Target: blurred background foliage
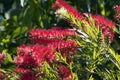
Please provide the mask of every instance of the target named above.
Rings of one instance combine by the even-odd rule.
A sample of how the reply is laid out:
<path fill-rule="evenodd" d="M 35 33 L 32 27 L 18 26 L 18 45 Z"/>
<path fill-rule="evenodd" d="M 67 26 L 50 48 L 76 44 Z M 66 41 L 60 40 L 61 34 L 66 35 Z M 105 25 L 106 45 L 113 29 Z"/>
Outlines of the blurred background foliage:
<path fill-rule="evenodd" d="M 53 20 L 54 22 L 54 17 L 53 12 L 51 7 L 53 2 L 53 0 L 48 0 L 50 1 L 44 0 L 8 0 L 10 1 L 6 0 L 2 0 L 2 1 L 0 0 L 0 9 L 1 13 L 0 11 L 1 16 L 0 14 L 1 19 L 0 26 L 0 52 L 6 51 L 5 52 L 9 51 L 7 52 L 10 53 L 14 53 L 17 46 L 23 43 L 26 43 L 27 39 L 25 38 L 28 36 L 27 33 L 31 28 L 51 28 L 49 27 L 53 25 L 52 23 L 54 23 Z"/>
<path fill-rule="evenodd" d="M 54 0 L 0 0 L 0 52 L 4 52 L 8 53 L 9 57 L 8 63 L 10 60 L 11 62 L 12 57 L 15 55 L 17 46 L 22 45 L 20 44 L 25 43 L 29 41 L 27 38 L 28 34 L 27 34 L 30 29 L 35 28 L 47 28 L 47 29 L 52 27 L 53 26 L 59 25 L 64 26 L 66 26 L 70 25 L 64 22 L 64 21 L 60 19 L 56 19 L 55 16 L 54 10 L 52 8 L 52 4 L 56 1 Z M 113 17 L 114 13 L 113 9 L 111 8 L 115 5 L 120 4 L 120 0 L 66 0 L 67 2 L 76 8 L 81 12 L 86 13 L 86 12 L 90 12 L 94 14 L 100 14 L 107 17 L 112 20 L 114 21 Z M 113 45 L 115 49 L 117 47 L 119 48 L 115 50 L 120 50 L 120 45 L 118 35 L 115 36 L 117 36 L 115 42 L 111 45 Z M 117 43 L 117 45 L 113 44 L 116 43 Z"/>

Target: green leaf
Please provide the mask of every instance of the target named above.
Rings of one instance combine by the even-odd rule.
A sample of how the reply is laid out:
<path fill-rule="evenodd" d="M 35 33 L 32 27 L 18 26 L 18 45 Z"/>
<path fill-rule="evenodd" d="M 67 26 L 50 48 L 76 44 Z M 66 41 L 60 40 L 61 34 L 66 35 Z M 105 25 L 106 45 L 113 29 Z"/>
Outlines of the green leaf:
<path fill-rule="evenodd" d="M 94 80 L 93 76 L 91 75 L 89 79 L 90 80 Z"/>
<path fill-rule="evenodd" d="M 13 61 L 11 56 L 8 52 L 6 55 L 9 62 L 12 62 Z"/>
<path fill-rule="evenodd" d="M 15 38 L 20 35 L 24 33 L 28 30 L 28 27 L 19 27 L 11 34 L 13 34 L 12 38 Z"/>

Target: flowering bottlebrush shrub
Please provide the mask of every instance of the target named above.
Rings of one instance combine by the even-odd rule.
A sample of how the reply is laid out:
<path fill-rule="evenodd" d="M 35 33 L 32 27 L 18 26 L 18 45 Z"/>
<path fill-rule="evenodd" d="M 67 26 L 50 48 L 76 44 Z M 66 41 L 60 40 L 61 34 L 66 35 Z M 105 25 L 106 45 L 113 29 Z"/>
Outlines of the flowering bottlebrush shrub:
<path fill-rule="evenodd" d="M 75 36 L 75 31 L 67 28 L 63 28 L 55 27 L 54 28 L 46 30 L 44 29 L 33 29 L 29 31 L 29 35 L 31 41 L 35 43 L 33 44 L 26 45 L 24 44 L 17 48 L 17 55 L 14 59 L 15 64 L 16 62 L 17 68 L 15 70 L 16 72 L 21 74 L 21 76 L 17 79 L 20 80 L 36 80 L 44 78 L 50 75 L 47 75 L 43 68 L 44 68 L 43 66 L 44 62 L 52 68 L 52 66 L 56 65 L 58 72 L 55 72 L 58 74 L 53 74 L 58 76 L 56 77 L 52 77 L 53 79 L 60 78 L 64 80 L 68 79 L 67 78 L 71 80 L 72 78 L 72 73 L 67 66 L 61 65 L 63 64 L 61 63 L 67 64 L 71 62 L 71 55 L 76 53 L 77 51 L 77 44 L 75 40 L 66 40 L 69 36 L 69 39 L 72 39 L 73 36 Z M 61 61 L 61 58 L 59 57 L 63 57 L 63 59 Z M 60 55 L 58 54 L 59 52 L 60 54 Z M 62 61 L 62 62 L 63 63 L 59 62 Z"/>
<path fill-rule="evenodd" d="M 28 43 L 24 44 L 21 44 L 21 45 L 17 47 L 17 51 L 15 56 L 12 56 L 13 58 L 10 65 L 13 65 L 12 70 L 0 69 L 0 80 L 4 80 L 8 79 L 13 80 L 119 80 L 120 78 L 120 55 L 114 49 L 111 45 L 114 41 L 114 37 L 116 33 L 117 28 L 116 27 L 116 23 L 109 19 L 105 17 L 98 14 L 86 13 L 82 13 L 77 10 L 68 4 L 66 1 L 62 0 L 56 0 L 56 2 L 52 6 L 55 11 L 56 9 L 55 15 L 59 18 L 61 18 L 69 23 L 72 28 L 67 28 L 57 27 L 55 26 L 50 29 L 31 29 L 28 33 Z M 0 66 L 4 66 L 6 62 L 5 62 L 10 55 L 7 55 L 7 53 L 1 53 L 0 56 Z M 117 6 L 113 7 L 117 10 L 117 14 L 115 15 L 119 16 L 119 6 Z"/>

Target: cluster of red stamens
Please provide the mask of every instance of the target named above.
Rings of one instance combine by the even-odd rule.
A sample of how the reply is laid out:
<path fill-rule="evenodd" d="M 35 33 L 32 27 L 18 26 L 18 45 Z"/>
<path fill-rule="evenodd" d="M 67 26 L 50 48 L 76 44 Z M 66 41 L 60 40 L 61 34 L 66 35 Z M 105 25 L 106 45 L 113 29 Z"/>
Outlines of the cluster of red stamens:
<path fill-rule="evenodd" d="M 113 33 L 112 28 L 116 27 L 115 26 L 115 23 L 108 19 L 102 16 L 98 15 L 94 15 L 92 16 L 95 22 L 96 26 L 99 26 L 103 33 L 104 39 L 105 41 L 107 36 L 108 37 L 110 42 L 112 42 L 114 38 L 114 31 Z"/>
<path fill-rule="evenodd" d="M 114 16 L 117 21 L 118 19 L 119 24 L 120 22 L 120 5 L 115 5 L 114 7 L 113 5 L 113 9 L 116 11 L 116 15 Z"/>
<path fill-rule="evenodd" d="M 55 9 L 63 8 L 69 12 L 67 13 L 69 13 L 74 17 L 77 19 L 82 20 L 84 20 L 85 19 L 83 15 L 77 10 L 71 6 L 66 2 L 62 0 L 56 0 L 56 2 L 53 6 L 54 10 Z"/>
<path fill-rule="evenodd" d="M 54 26 L 54 28 L 46 30 L 46 29 L 41 30 L 43 29 L 33 29 L 29 32 L 30 36 L 30 39 L 33 41 L 41 43 L 46 43 L 44 44 L 48 43 L 55 42 L 53 41 L 63 39 L 70 36 L 74 36 L 75 35 L 75 31 L 67 28 L 57 28 L 59 27 L 55 28 Z"/>

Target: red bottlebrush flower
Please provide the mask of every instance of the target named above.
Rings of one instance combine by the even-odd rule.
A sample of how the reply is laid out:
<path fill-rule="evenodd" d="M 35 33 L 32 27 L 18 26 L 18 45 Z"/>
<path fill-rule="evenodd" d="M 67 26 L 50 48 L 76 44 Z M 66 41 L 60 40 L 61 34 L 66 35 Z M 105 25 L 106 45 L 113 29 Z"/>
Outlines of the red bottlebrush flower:
<path fill-rule="evenodd" d="M 71 52 L 71 54 L 76 53 L 77 49 L 77 45 L 75 41 L 73 40 L 58 40 L 60 41 L 56 41 L 48 44 L 47 46 L 50 48 L 52 48 L 58 51 L 59 51 L 64 55 L 69 55 Z"/>
<path fill-rule="evenodd" d="M 116 5 L 112 7 L 114 8 L 112 9 L 116 9 L 117 13 L 120 14 L 120 5 Z"/>
<path fill-rule="evenodd" d="M 114 37 L 114 32 L 110 29 L 115 27 L 115 23 L 108 19 L 102 16 L 98 15 L 93 15 L 93 19 L 95 20 L 95 24 L 99 26 L 103 33 L 104 37 L 105 40 L 108 35 L 109 37 L 109 41 L 112 42 Z"/>
<path fill-rule="evenodd" d="M 0 53 L 0 63 L 3 63 L 4 62 L 5 54 L 4 53 Z"/>
<path fill-rule="evenodd" d="M 32 68 L 36 66 L 37 66 L 35 59 L 30 55 L 23 55 L 25 56 L 17 57 L 15 58 L 14 61 L 17 65 L 22 65 L 27 67 L 28 68 Z"/>
<path fill-rule="evenodd" d="M 112 42 L 114 38 L 114 32 L 113 32 L 109 29 L 107 29 L 103 31 L 104 39 L 105 41 L 108 35 L 108 37 L 110 42 Z"/>
<path fill-rule="evenodd" d="M 120 5 L 116 5 L 114 7 L 113 5 L 113 9 L 117 12 L 116 13 L 114 17 L 120 24 Z"/>
<path fill-rule="evenodd" d="M 46 60 L 48 62 L 53 62 L 55 59 L 55 54 L 56 52 L 50 48 L 36 44 L 37 45 L 34 45 L 32 50 L 34 58 L 36 59 L 38 63 L 44 60 Z"/>
<path fill-rule="evenodd" d="M 16 72 L 24 74 L 25 73 L 30 72 L 30 69 L 29 69 L 23 65 L 18 66 L 15 70 Z"/>
<path fill-rule="evenodd" d="M 46 43 L 48 43 L 52 41 L 58 39 L 56 40 L 66 38 L 68 36 L 74 36 L 75 35 L 75 31 L 73 30 L 71 30 L 67 28 L 61 28 L 57 29 L 56 27 L 56 29 L 54 28 L 52 29 L 47 29 L 49 30 L 42 29 L 44 30 L 38 29 L 33 29 L 29 32 L 30 36 L 30 39 L 33 41 L 45 44 Z"/>
<path fill-rule="evenodd" d="M 93 18 L 95 21 L 96 25 L 99 25 L 102 29 L 106 29 L 108 26 L 108 28 L 112 28 L 115 27 L 115 23 L 108 19 L 102 16 L 98 15 L 94 15 Z"/>
<path fill-rule="evenodd" d="M 61 8 L 62 7 L 68 11 L 68 13 L 73 14 L 71 15 L 78 19 L 80 20 L 84 20 L 85 19 L 83 15 L 74 8 L 71 6 L 66 2 L 62 0 L 56 0 L 56 5 L 57 5 Z"/>
<path fill-rule="evenodd" d="M 33 73 L 29 72 L 23 74 L 22 75 L 18 80 L 38 80 Z"/>
<path fill-rule="evenodd" d="M 43 38 L 33 37 L 29 39 L 31 39 L 31 40 L 37 43 L 43 44 L 47 44 L 55 41 L 59 41 L 55 39 L 49 39 Z"/>
<path fill-rule="evenodd" d="M 31 66 L 35 66 L 36 63 L 35 62 L 34 58 L 30 55 L 25 55 L 24 57 L 23 55 L 23 60 L 24 60 L 23 64 L 27 64 Z"/>
<path fill-rule="evenodd" d="M 29 54 L 31 49 L 24 44 L 23 44 L 17 48 L 17 55 L 19 56 L 28 55 Z"/>
<path fill-rule="evenodd" d="M 67 77 L 71 76 L 72 72 L 71 74 L 71 71 L 64 66 L 62 65 L 58 66 L 59 71 L 58 74 L 59 76 L 61 76 L 59 77 L 63 79 Z"/>
<path fill-rule="evenodd" d="M 24 62 L 23 57 L 15 57 L 14 60 L 15 63 L 19 65 L 23 63 Z"/>
<path fill-rule="evenodd" d="M 21 49 L 21 45 L 20 47 L 18 47 L 19 52 L 18 50 L 18 55 L 15 59 L 14 57 L 14 61 L 18 66 L 22 65 L 23 67 L 27 67 L 29 69 L 36 67 L 41 66 L 41 65 L 43 61 L 48 61 L 46 62 L 53 63 L 51 62 L 55 61 L 55 53 L 57 53 L 53 50 L 47 47 L 36 44 L 34 45 L 29 45 L 29 46 L 24 45 L 25 46 L 26 46 L 26 47 L 22 48 Z M 22 47 L 23 47 L 23 46 L 22 44 Z M 21 53 L 22 51 L 22 55 Z"/>

